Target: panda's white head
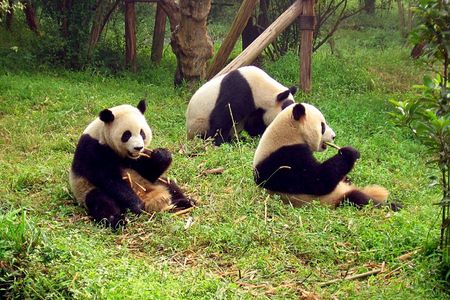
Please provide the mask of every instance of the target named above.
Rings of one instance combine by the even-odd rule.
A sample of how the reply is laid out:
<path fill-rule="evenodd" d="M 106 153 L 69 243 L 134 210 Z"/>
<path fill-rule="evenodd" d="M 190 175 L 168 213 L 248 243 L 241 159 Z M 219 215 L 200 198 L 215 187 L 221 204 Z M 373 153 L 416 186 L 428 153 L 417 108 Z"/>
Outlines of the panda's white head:
<path fill-rule="evenodd" d="M 306 144 L 311 151 L 324 151 L 327 147 L 325 142 L 331 142 L 335 137 L 334 131 L 328 126 L 322 113 L 317 108 L 312 105 L 304 103 L 298 103 L 296 104 L 291 104 L 279 113 L 274 120 L 265 131 L 261 138 L 255 153 L 253 164 L 254 166 L 279 149 L 286 146 L 301 144 Z"/>
<path fill-rule="evenodd" d="M 122 157 L 128 157 L 134 159 L 138 158 L 140 153 L 144 150 L 144 147 L 148 146 L 152 138 L 152 132 L 144 116 L 144 113 L 146 109 L 146 104 L 145 100 L 141 100 L 136 108 L 130 105 L 122 105 L 101 111 L 99 115 L 99 120 L 103 122 L 104 126 L 103 127 L 101 140 L 114 150 L 119 155 Z"/>
<path fill-rule="evenodd" d="M 317 108 L 312 105 L 304 103 L 291 105 L 288 110 L 291 115 L 291 123 L 295 129 L 293 138 L 297 138 L 303 143 L 307 144 L 311 151 L 324 151 L 327 147 L 326 142 L 330 142 L 334 140 L 335 134 L 333 130 L 328 126 L 322 113 Z"/>

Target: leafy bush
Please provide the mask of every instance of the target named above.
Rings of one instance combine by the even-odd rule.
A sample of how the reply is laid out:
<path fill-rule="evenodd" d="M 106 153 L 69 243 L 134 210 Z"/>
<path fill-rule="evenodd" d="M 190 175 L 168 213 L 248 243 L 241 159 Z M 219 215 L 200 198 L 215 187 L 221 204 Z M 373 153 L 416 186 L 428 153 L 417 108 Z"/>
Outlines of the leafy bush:
<path fill-rule="evenodd" d="M 423 52 L 430 67 L 435 74 L 435 79 L 425 75 L 422 85 L 416 87 L 422 92 L 414 98 L 401 101 L 390 100 L 392 104 L 399 110 L 393 115 L 398 124 L 409 127 L 414 133 L 427 147 L 432 157 L 430 163 L 437 165 L 441 172 L 440 185 L 442 189 L 443 198 L 440 204 L 442 208 L 441 243 L 441 247 L 444 251 L 444 260 L 449 267 L 446 277 L 450 274 L 450 95 L 448 77 L 450 38 L 450 31 L 447 30 L 450 23 L 450 9 L 446 0 L 422 0 L 414 10 L 420 22 L 410 36 L 413 43 L 423 45 Z"/>

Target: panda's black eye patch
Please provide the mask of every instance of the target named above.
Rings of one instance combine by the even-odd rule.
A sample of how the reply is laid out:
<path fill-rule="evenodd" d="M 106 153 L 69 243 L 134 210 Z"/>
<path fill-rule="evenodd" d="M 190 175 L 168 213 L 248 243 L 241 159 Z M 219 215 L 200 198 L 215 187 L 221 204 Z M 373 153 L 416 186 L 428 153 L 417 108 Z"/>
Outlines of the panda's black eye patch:
<path fill-rule="evenodd" d="M 122 135 L 121 140 L 124 144 L 125 143 L 130 139 L 132 135 L 130 131 L 129 130 L 125 131 Z"/>
<path fill-rule="evenodd" d="M 326 128 L 326 126 L 324 122 L 321 122 L 321 128 L 322 136 L 325 132 Z"/>
<path fill-rule="evenodd" d="M 146 136 L 144 131 L 143 130 L 142 128 L 140 131 L 140 134 L 143 140 L 144 139 L 145 141 Z"/>

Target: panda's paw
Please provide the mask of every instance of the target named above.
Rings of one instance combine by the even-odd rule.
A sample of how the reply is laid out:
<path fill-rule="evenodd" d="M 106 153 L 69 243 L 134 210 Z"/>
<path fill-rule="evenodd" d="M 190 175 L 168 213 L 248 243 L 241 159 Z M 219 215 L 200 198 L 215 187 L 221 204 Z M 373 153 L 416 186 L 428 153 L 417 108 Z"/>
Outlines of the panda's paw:
<path fill-rule="evenodd" d="M 353 163 L 358 159 L 360 158 L 360 154 L 359 151 L 351 147 L 344 147 L 339 150 L 339 154 L 347 161 Z"/>
<path fill-rule="evenodd" d="M 404 206 L 400 203 L 392 202 L 388 203 L 387 204 L 391 210 L 396 211 L 400 211 L 403 207 Z"/>
<path fill-rule="evenodd" d="M 161 148 L 157 148 L 152 151 L 152 156 L 151 156 L 154 160 L 160 164 L 167 165 L 169 165 L 172 161 L 172 157 L 171 153 L 167 149 Z"/>
<path fill-rule="evenodd" d="M 190 208 L 190 207 L 195 206 L 195 201 L 191 199 L 187 198 L 182 198 L 174 200 L 173 199 L 172 203 L 175 207 L 175 210 L 178 210 Z"/>

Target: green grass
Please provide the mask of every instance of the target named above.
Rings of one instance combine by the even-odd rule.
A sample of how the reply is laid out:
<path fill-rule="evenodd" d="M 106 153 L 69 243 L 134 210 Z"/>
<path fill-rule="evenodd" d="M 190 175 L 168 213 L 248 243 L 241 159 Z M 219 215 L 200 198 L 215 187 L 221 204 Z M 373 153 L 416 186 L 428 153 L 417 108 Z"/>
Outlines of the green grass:
<path fill-rule="evenodd" d="M 405 131 L 392 126 L 387 112 L 393 109 L 388 103 L 389 98 L 410 94 L 410 86 L 420 81 L 422 70 L 408 59 L 408 48 L 387 38 L 391 35 L 372 29 L 357 31 L 347 28 L 335 39 L 341 56 L 332 56 L 326 46 L 314 55 L 313 94 L 296 96 L 297 101 L 310 102 L 320 108 L 337 134 L 337 144 L 353 146 L 361 151 L 361 158 L 350 176 L 356 185 L 381 184 L 390 190 L 392 200 L 403 203 L 405 209 L 396 213 L 371 207 L 361 210 L 349 207 L 332 210 L 317 204 L 298 209 L 282 204 L 280 200 L 256 187 L 252 179 L 252 157 L 258 141 L 244 136 L 237 142 L 216 148 L 200 140 L 186 141 L 184 113 L 193 90 L 186 87 L 178 89 L 172 87 L 172 75 L 175 68 L 173 56 L 166 55 L 160 67 L 144 68 L 137 74 L 120 73 L 114 76 L 94 70 L 75 72 L 47 68 L 25 71 L 3 67 L 0 71 L 0 221 L 0 295 L 11 298 L 144 299 L 248 299 L 256 298 L 297 299 L 307 290 L 327 299 L 448 299 L 444 283 L 440 281 L 440 263 L 436 248 L 439 236 L 439 208 L 434 204 L 440 199 L 439 189 L 430 185 L 436 171 L 426 166 L 426 150 Z M 168 147 L 175 157 L 168 176 L 176 179 L 188 194 L 201 202 L 191 214 L 195 223 L 185 230 L 186 216 L 175 217 L 166 213 L 136 217 L 130 215 L 128 228 L 117 233 L 96 226 L 88 220 L 83 209 L 76 204 L 69 191 L 67 177 L 77 140 L 87 124 L 104 108 L 124 103 L 136 104 L 143 96 L 149 100 L 146 116 L 154 132 L 152 147 Z M 288 86 L 298 83 L 298 59 L 290 53 L 277 62 L 264 66 L 269 73 Z M 320 287 L 318 283 L 379 268 L 383 265 L 386 271 L 372 277 Z M 222 175 L 203 175 L 204 169 L 224 167 Z M 415 250 L 419 251 L 407 260 L 399 260 L 398 256 Z M 322 160 L 334 154 L 334 149 L 316 155 Z M 383 48 L 375 46 L 381 40 L 386 43 Z"/>

